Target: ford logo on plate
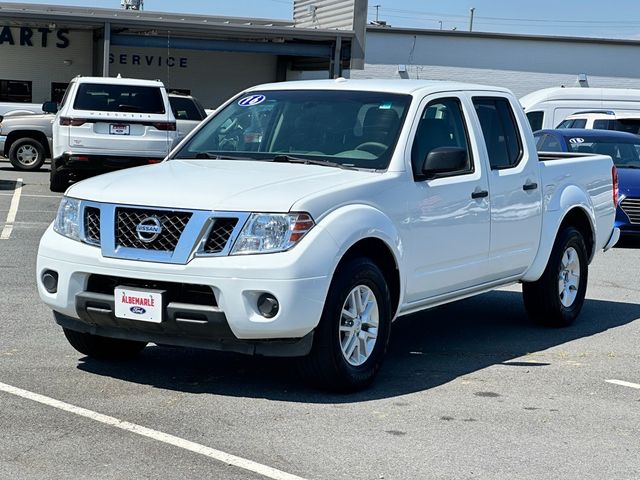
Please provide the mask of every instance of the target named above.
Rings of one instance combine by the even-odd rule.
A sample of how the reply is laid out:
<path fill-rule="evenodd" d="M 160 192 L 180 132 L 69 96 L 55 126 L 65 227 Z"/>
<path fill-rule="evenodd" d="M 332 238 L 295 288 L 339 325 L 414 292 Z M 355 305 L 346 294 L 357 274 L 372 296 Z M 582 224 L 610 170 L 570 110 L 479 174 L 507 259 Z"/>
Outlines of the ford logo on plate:
<path fill-rule="evenodd" d="M 130 310 L 131 312 L 138 315 L 141 315 L 146 313 L 146 310 L 143 308 L 138 306 L 134 306 L 130 308 Z"/>

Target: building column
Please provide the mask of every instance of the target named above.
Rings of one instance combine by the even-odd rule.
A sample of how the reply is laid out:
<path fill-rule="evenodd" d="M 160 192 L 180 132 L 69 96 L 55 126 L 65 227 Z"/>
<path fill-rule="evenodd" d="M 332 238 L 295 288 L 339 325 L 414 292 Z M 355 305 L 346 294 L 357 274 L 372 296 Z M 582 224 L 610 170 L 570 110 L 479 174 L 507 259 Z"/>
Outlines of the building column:
<path fill-rule="evenodd" d="M 109 77 L 110 54 L 111 34 L 111 26 L 110 22 L 105 22 L 104 26 L 103 45 L 103 58 L 102 77 Z"/>
<path fill-rule="evenodd" d="M 341 61 L 342 41 L 342 37 L 337 35 L 335 44 L 334 49 L 333 57 L 331 61 L 330 72 L 330 79 L 337 78 L 342 76 L 342 65 Z"/>

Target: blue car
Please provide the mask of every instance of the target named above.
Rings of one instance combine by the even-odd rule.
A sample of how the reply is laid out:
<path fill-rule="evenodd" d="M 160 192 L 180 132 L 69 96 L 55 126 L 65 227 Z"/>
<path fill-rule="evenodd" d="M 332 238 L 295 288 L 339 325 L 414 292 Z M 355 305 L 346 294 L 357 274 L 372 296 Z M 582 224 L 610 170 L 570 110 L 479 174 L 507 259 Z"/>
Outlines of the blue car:
<path fill-rule="evenodd" d="M 603 154 L 611 156 L 618 170 L 619 190 L 619 198 L 615 224 L 620 229 L 622 238 L 640 240 L 640 136 L 626 132 L 588 129 L 548 129 L 534 132 L 537 151 L 552 152 L 570 152 Z"/>

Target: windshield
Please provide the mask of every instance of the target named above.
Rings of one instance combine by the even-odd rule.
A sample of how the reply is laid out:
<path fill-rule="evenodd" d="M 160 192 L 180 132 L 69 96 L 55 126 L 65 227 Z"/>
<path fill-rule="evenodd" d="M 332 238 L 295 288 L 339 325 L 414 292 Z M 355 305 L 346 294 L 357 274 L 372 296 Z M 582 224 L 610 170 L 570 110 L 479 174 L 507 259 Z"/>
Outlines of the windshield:
<path fill-rule="evenodd" d="M 625 139 L 600 137 L 572 136 L 570 137 L 565 137 L 566 143 L 570 152 L 591 153 L 607 155 L 611 156 L 616 167 L 621 168 L 640 168 L 640 137 L 636 140 L 632 139 Z"/>
<path fill-rule="evenodd" d="M 298 160 L 305 159 L 348 167 L 379 169 L 387 168 L 411 99 L 408 95 L 370 92 L 340 91 L 279 90 L 275 91 L 253 92 L 237 99 L 220 111 L 180 149 L 174 158 L 231 158 L 265 160 L 289 158 Z"/>
<path fill-rule="evenodd" d="M 137 86 L 116 84 L 97 84 L 83 83 L 79 85 L 74 106 L 75 110 L 99 111 L 108 112 L 129 112 L 153 114 L 165 114 L 165 109 L 160 87 Z"/>

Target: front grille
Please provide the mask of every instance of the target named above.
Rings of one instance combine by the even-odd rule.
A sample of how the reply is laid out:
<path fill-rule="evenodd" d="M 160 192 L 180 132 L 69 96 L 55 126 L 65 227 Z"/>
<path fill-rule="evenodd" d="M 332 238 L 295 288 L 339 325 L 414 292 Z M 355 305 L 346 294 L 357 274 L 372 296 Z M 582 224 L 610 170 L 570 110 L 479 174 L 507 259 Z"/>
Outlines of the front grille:
<path fill-rule="evenodd" d="M 93 274 L 89 276 L 87 284 L 87 291 L 90 292 L 108 295 L 114 295 L 115 288 L 119 286 L 166 291 L 165 298 L 165 305 L 174 302 L 217 307 L 217 301 L 215 296 L 211 287 L 206 285 L 193 284 L 136 279 Z"/>
<path fill-rule="evenodd" d="M 84 210 L 84 233 L 86 242 L 95 245 L 100 245 L 100 210 L 95 207 L 91 207 L 87 206 Z"/>
<path fill-rule="evenodd" d="M 238 218 L 215 218 L 213 226 L 205 243 L 204 252 L 210 254 L 219 253 L 224 250 L 230 238 L 235 227 L 238 222 Z"/>
<path fill-rule="evenodd" d="M 126 208 L 116 208 L 116 246 L 159 251 L 174 251 L 183 232 L 192 214 L 188 212 L 181 212 Z M 136 230 L 143 220 L 145 224 L 151 224 L 154 220 L 158 221 L 162 231 L 156 236 L 151 233 L 141 234 Z M 147 240 L 143 241 L 141 237 Z"/>
<path fill-rule="evenodd" d="M 632 224 L 640 224 L 640 198 L 625 198 L 620 205 L 625 214 L 629 217 L 629 219 Z"/>

